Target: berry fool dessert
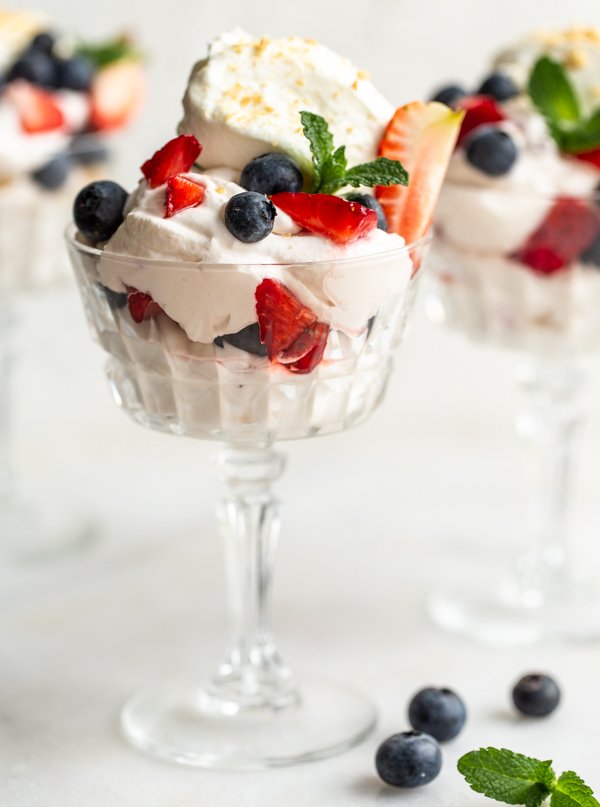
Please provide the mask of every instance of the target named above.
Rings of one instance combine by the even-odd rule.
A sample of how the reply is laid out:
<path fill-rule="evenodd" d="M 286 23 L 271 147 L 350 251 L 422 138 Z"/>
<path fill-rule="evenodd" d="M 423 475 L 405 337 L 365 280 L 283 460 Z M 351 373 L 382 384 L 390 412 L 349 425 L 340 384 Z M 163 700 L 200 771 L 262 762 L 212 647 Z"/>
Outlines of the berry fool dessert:
<path fill-rule="evenodd" d="M 191 72 L 178 135 L 142 164 L 140 183 L 130 196 L 114 182 L 94 182 L 80 192 L 73 207 L 77 232 L 70 242 L 72 258 L 92 324 L 111 359 L 109 373 L 117 399 L 139 422 L 176 433 L 253 443 L 332 432 L 364 419 L 381 398 L 391 365 L 390 352 L 401 336 L 423 256 L 426 232 L 463 115 L 440 104 L 413 103 L 394 111 L 359 69 L 312 40 L 255 38 L 237 29 L 218 38 Z"/>
<path fill-rule="evenodd" d="M 590 28 L 534 34 L 498 56 L 491 71 L 473 92 L 455 84 L 440 88 L 434 98 L 466 112 L 436 214 L 437 241 L 432 267 L 437 293 L 429 302 L 431 316 L 478 339 L 545 354 L 565 350 L 594 350 L 600 347 L 600 322 L 596 313 L 600 300 L 600 33 Z"/>
<path fill-rule="evenodd" d="M 0 289 L 39 287 L 68 278 L 58 233 L 68 217 L 73 196 L 80 187 L 97 177 L 101 166 L 108 158 L 108 134 L 127 125 L 139 108 L 144 88 L 141 62 L 131 43 L 125 37 L 97 44 L 82 43 L 55 32 L 45 16 L 32 12 L 0 8 Z"/>

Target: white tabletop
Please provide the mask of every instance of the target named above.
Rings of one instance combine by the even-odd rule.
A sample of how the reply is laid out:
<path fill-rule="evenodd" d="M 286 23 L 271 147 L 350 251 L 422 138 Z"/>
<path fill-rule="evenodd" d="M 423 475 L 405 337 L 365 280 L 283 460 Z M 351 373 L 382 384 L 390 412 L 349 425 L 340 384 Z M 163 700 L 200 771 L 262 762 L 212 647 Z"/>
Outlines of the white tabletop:
<path fill-rule="evenodd" d="M 554 760 L 558 770 L 574 769 L 599 790 L 597 685 L 600 663 L 598 647 L 549 645 L 513 650 L 481 649 L 431 626 L 423 610 L 426 593 L 460 564 L 464 568 L 512 554 L 524 539 L 525 490 L 519 472 L 520 451 L 511 430 L 516 396 L 511 383 L 512 357 L 493 350 L 478 348 L 434 329 L 419 311 L 383 406 L 366 425 L 345 434 L 286 445 L 290 465 L 278 489 L 285 503 L 284 526 L 275 581 L 273 621 L 284 656 L 300 674 L 303 668 L 354 683 L 372 696 L 381 711 L 377 732 L 357 749 L 333 759 L 292 768 L 240 774 L 185 769 L 148 759 L 130 748 L 118 733 L 118 711 L 125 698 L 139 686 L 177 672 L 209 670 L 219 659 L 227 634 L 220 547 L 212 521 L 212 505 L 220 489 L 208 461 L 215 445 L 151 433 L 132 423 L 112 405 L 101 371 L 103 356 L 89 340 L 77 297 L 69 292 L 29 301 L 21 334 L 24 356 L 17 375 L 15 435 L 17 465 L 30 498 L 43 498 L 71 514 L 82 513 L 102 523 L 102 535 L 95 545 L 50 561 L 18 565 L 5 563 L 0 576 L 0 805 L 7 807 L 355 807 L 404 802 L 445 806 L 484 804 L 483 798 L 471 793 L 454 768 L 459 755 L 481 745 L 495 745 Z M 378 743 L 389 734 L 407 728 L 405 710 L 411 693 L 427 684 L 450 685 L 462 693 L 469 707 L 469 723 L 459 738 L 444 748 L 445 762 L 439 778 L 428 787 L 407 794 L 383 786 L 374 775 L 373 757 Z M 600 417 L 594 417 L 583 437 L 575 526 L 578 552 L 599 563 L 596 455 L 600 446 Z M 565 702 L 555 715 L 541 723 L 517 720 L 508 709 L 510 685 L 527 669 L 548 670 L 562 682 Z M 599 372 L 588 386 L 589 411 L 599 408 Z"/>

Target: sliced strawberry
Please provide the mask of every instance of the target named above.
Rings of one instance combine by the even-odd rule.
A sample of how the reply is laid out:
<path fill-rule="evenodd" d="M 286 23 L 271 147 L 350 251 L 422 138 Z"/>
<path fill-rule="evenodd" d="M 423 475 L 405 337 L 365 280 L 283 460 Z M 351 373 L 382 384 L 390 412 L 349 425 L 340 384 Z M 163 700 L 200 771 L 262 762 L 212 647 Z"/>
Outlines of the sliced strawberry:
<path fill-rule="evenodd" d="M 312 232 L 323 236 L 339 244 L 347 244 L 367 234 L 377 226 L 377 213 L 357 203 L 345 200 L 333 195 L 296 192 L 283 192 L 275 194 L 271 197 L 272 202 L 301 226 Z"/>
<path fill-rule="evenodd" d="M 587 162 L 600 168 L 600 148 L 596 149 L 574 155 L 576 158 L 582 161 Z"/>
<path fill-rule="evenodd" d="M 162 312 L 162 308 L 153 299 L 149 294 L 133 289 L 128 289 L 128 294 L 127 303 L 130 314 L 133 320 L 137 323 L 156 317 Z"/>
<path fill-rule="evenodd" d="M 7 96 L 17 108 L 20 118 L 21 125 L 24 132 L 32 134 L 50 131 L 62 127 L 64 123 L 64 116 L 51 93 L 23 80 L 19 80 L 11 83 L 7 89 Z"/>
<path fill-rule="evenodd" d="M 130 121 L 140 109 L 145 92 L 145 83 L 143 69 L 139 61 L 128 59 L 121 59 L 101 69 L 95 76 L 91 87 L 90 104 L 90 124 L 93 129 L 100 130 L 109 130 L 122 127 Z"/>
<path fill-rule="evenodd" d="M 437 102 L 422 103 L 418 101 L 399 108 L 388 125 L 379 148 L 379 155 L 400 160 L 409 173 L 408 186 L 395 185 L 387 187 L 377 185 L 375 192 L 385 211 L 389 231 L 400 233 L 409 244 L 422 237 L 428 230 L 446 171 L 455 143 L 464 112 L 454 111 Z"/>
<path fill-rule="evenodd" d="M 600 219 L 594 210 L 584 201 L 564 196 L 556 201 L 546 217 L 525 244 L 512 256 L 535 271 L 544 274 L 550 274 L 571 264 L 585 248 L 589 246 L 600 231 Z"/>
<path fill-rule="evenodd" d="M 270 360 L 277 360 L 295 341 L 307 328 L 316 322 L 317 317 L 306 307 L 283 285 L 275 280 L 267 278 L 260 283 L 255 292 L 256 306 L 260 332 L 260 341 L 267 347 L 267 354 Z"/>
<path fill-rule="evenodd" d="M 199 183 L 186 178 L 185 176 L 176 175 L 167 179 L 166 203 L 165 218 L 171 217 L 181 211 L 193 207 L 199 206 L 204 199 L 205 187 Z"/>
<path fill-rule="evenodd" d="M 310 326 L 314 329 L 314 335 L 316 339 L 316 343 L 312 349 L 302 357 L 293 363 L 287 365 L 288 369 L 293 372 L 300 374 L 311 372 L 322 360 L 326 346 L 330 327 L 323 323 L 318 323 L 314 326 Z"/>
<path fill-rule="evenodd" d="M 497 101 L 491 97 L 483 95 L 478 96 L 466 96 L 458 101 L 458 108 L 465 111 L 465 115 L 460 130 L 457 141 L 457 145 L 460 145 L 472 131 L 481 126 L 500 122 L 507 118 Z"/>
<path fill-rule="evenodd" d="M 188 172 L 200 154 L 202 147 L 194 135 L 181 135 L 169 141 L 140 167 L 151 189 L 157 187 L 165 183 L 169 177 Z"/>
<path fill-rule="evenodd" d="M 281 352 L 278 359 L 281 364 L 293 365 L 311 353 L 322 344 L 324 349 L 329 333 L 329 326 L 323 323 L 317 321 L 305 329 L 286 350 Z"/>

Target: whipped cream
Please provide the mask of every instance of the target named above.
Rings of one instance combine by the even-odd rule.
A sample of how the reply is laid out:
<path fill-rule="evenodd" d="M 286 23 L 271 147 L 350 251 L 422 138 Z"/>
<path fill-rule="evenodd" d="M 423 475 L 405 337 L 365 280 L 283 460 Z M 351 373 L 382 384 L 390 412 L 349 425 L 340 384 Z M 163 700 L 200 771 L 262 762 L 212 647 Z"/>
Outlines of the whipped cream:
<path fill-rule="evenodd" d="M 35 35 L 48 27 L 49 22 L 47 17 L 40 13 L 27 10 L 6 9 L 0 8 L 0 72 L 4 71 Z"/>
<path fill-rule="evenodd" d="M 308 175 L 312 171 L 309 144 L 302 132 L 299 113 L 303 109 L 322 115 L 328 121 L 336 144 L 345 146 L 350 165 L 374 159 L 384 128 L 392 117 L 394 109 L 369 81 L 366 73 L 314 40 L 293 37 L 272 39 L 254 37 L 237 28 L 218 37 L 209 47 L 209 56 L 194 65 L 183 101 L 185 113 L 178 132 L 194 134 L 203 145 L 200 161 L 204 169 L 225 165 L 241 170 L 252 158 L 269 151 L 281 151 L 293 157 Z"/>
<path fill-rule="evenodd" d="M 412 262 L 407 254 L 398 251 L 405 245 L 403 237 L 376 229 L 349 245 L 339 246 L 321 236 L 301 231 L 280 211 L 276 217 L 273 233 L 255 244 L 242 243 L 230 233 L 223 220 L 223 210 L 230 197 L 244 190 L 231 178 L 238 173 L 227 169 L 216 169 L 203 174 L 191 173 L 186 176 L 205 186 L 204 201 L 197 207 L 185 210 L 165 219 L 165 185 L 151 190 L 144 179 L 128 201 L 125 220 L 104 248 L 99 267 L 102 283 L 116 291 L 123 291 L 128 286 L 149 293 L 173 320 L 179 323 L 191 341 L 209 343 L 218 335 L 236 332 L 256 321 L 254 289 L 265 276 L 278 279 L 322 321 L 350 335 L 363 331 L 367 322 L 387 298 L 404 290 L 413 272 Z M 140 263 L 122 257 L 156 260 L 156 264 Z M 367 261 L 341 260 L 363 258 Z"/>

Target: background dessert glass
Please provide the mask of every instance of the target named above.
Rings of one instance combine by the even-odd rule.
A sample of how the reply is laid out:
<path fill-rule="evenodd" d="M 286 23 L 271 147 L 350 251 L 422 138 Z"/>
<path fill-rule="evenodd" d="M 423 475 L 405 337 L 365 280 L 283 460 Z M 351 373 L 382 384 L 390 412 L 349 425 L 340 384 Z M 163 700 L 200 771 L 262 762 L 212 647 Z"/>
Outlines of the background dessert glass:
<path fill-rule="evenodd" d="M 431 595 L 429 605 L 433 618 L 444 627 L 493 643 L 527 643 L 551 635 L 582 639 L 600 636 L 600 592 L 591 580 L 583 580 L 572 567 L 568 546 L 567 524 L 573 453 L 582 417 L 581 396 L 584 355 L 600 350 L 600 272 L 593 262 L 589 245 L 600 233 L 600 212 L 595 198 L 557 197 L 519 190 L 500 190 L 447 181 L 441 198 L 431 265 L 432 289 L 426 304 L 431 319 L 480 342 L 515 350 L 515 377 L 525 399 L 516 419 L 517 432 L 529 448 L 532 460 L 530 540 L 506 577 L 499 579 L 492 564 L 483 577 L 472 574 Z M 551 210 L 553 233 L 560 233 L 563 266 L 549 252 L 525 255 L 516 245 L 526 243 L 532 231 L 531 221 L 542 222 Z M 495 244 L 486 243 L 482 221 L 494 229 Z"/>
<path fill-rule="evenodd" d="M 396 295 L 389 296 L 355 338 L 331 331 L 323 361 L 308 374 L 296 374 L 229 345 L 193 343 L 165 313 L 137 325 L 130 317 L 125 296 L 103 288 L 99 271 L 102 252 L 81 243 L 71 229 L 68 233 L 69 250 L 91 328 L 110 357 L 107 372 L 115 401 L 142 425 L 170 433 L 225 442 L 215 461 L 227 491 L 216 512 L 225 544 L 233 634 L 230 649 L 223 663 L 205 683 L 193 678 L 165 682 L 134 695 L 121 713 L 124 732 L 133 745 L 163 758 L 203 767 L 246 769 L 295 763 L 338 753 L 361 740 L 375 725 L 375 710 L 369 701 L 351 689 L 316 679 L 297 681 L 281 660 L 267 622 L 267 606 L 280 521 L 279 506 L 270 489 L 284 469 L 284 457 L 273 448 L 274 441 L 315 436 L 340 431 L 365 420 L 382 399 L 392 366 L 392 352 L 403 334 L 420 272 L 415 274 Z M 229 295 L 245 295 L 257 276 L 277 276 L 278 271 L 341 271 L 365 284 L 378 266 L 400 271 L 420 266 L 428 243 L 425 239 L 413 245 L 374 256 L 310 264 L 262 265 L 213 265 L 138 259 L 110 254 L 110 263 L 173 273 L 191 284 L 199 273 L 225 278 Z"/>

